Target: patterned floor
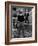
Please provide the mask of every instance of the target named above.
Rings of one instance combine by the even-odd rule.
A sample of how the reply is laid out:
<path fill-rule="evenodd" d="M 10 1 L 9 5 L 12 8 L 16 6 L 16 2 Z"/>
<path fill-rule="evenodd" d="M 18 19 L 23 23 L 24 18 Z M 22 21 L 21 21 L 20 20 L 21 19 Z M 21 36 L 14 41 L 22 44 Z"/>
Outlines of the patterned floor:
<path fill-rule="evenodd" d="M 16 38 L 23 38 L 28 37 L 32 37 L 32 25 L 30 24 L 25 24 L 22 28 L 21 25 L 18 29 L 17 27 L 17 31 L 13 31 L 12 35 L 14 35 L 11 37 Z"/>

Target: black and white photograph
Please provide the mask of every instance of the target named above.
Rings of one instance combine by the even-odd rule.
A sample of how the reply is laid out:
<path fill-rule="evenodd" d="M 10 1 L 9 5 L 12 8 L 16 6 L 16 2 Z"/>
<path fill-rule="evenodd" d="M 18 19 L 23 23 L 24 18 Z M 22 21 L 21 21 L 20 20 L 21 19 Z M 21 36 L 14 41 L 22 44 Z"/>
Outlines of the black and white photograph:
<path fill-rule="evenodd" d="M 14 38 L 21 38 L 32 37 L 32 8 L 34 7 L 27 7 L 15 6 L 11 6 L 11 37 Z"/>

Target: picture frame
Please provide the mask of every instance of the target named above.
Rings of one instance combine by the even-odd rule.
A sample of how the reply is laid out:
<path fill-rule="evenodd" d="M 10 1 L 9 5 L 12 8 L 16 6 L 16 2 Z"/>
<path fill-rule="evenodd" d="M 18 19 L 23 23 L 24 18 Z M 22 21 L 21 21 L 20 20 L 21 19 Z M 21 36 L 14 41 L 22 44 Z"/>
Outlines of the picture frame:
<path fill-rule="evenodd" d="M 36 43 L 37 42 L 37 4 L 36 3 L 25 3 L 25 2 L 11 2 L 11 1 L 7 1 L 7 2 L 5 2 L 5 44 L 9 45 L 10 44 Z M 16 22 L 17 21 L 17 26 L 18 28 L 15 27 L 15 26 L 13 26 L 14 24 L 12 25 L 13 22 L 12 21 Z M 16 17 L 16 20 L 13 15 L 17 15 L 17 17 L 15 16 Z M 22 15 L 24 15 L 24 14 L 26 15 L 25 17 L 24 16 L 22 17 Z M 28 14 L 29 15 L 29 19 L 28 19 L 28 16 L 26 14 Z M 25 23 L 25 29 L 23 25 Z M 14 31 L 15 30 L 15 32 L 12 33 L 12 31 Z M 25 30 L 25 34 L 23 33 L 24 31 Z M 22 33 L 19 32 L 20 30 Z M 18 17 L 18 14 L 20 17 Z M 17 18 L 18 18 L 18 21 L 17 21 Z M 27 19 L 24 19 L 24 18 L 27 18 Z M 15 33 L 15 32 L 18 32 L 18 33 Z M 28 8 L 29 10 L 27 10 Z M 20 27 L 20 25 L 22 26 Z M 28 24 L 29 26 L 27 26 Z M 15 28 L 13 29 L 13 27 Z M 28 29 L 27 27 L 29 27 Z M 18 31 L 16 31 L 17 29 Z M 22 29 L 23 31 L 21 31 Z M 19 35 L 18 33 L 20 33 Z M 18 37 L 17 37 L 18 34 Z M 15 7 L 13 8 L 13 7 Z M 20 8 L 20 7 L 22 7 Z M 15 11 L 15 10 L 17 10 Z M 21 11 L 23 11 L 21 12 Z M 27 13 L 25 14 L 25 13 Z M 30 14 L 30 13 L 32 13 Z M 22 9 L 22 10 L 21 10 Z M 29 13 L 29 14 L 28 13 Z M 33 15 L 34 15 L 34 16 Z M 27 17 L 26 16 L 27 16 Z M 14 19 L 14 20 L 13 19 Z M 19 26 L 18 26 L 19 25 Z M 13 27 L 12 26 L 13 26 Z M 21 27 L 22 27 L 22 28 Z M 13 29 L 13 30 L 12 29 Z M 24 30 L 23 30 L 24 29 Z M 23 34 L 24 34 L 24 35 Z M 24 35 L 25 35 L 25 36 Z"/>

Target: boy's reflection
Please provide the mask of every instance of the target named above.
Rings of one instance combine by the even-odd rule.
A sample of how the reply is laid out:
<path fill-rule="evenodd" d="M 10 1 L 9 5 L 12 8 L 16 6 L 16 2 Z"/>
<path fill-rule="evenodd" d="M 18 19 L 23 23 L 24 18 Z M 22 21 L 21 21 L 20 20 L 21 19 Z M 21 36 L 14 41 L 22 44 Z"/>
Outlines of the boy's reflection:
<path fill-rule="evenodd" d="M 29 14 L 29 9 L 26 9 L 25 11 L 25 15 L 26 19 L 25 17 L 25 23 L 29 23 L 29 18 L 28 20 Z"/>

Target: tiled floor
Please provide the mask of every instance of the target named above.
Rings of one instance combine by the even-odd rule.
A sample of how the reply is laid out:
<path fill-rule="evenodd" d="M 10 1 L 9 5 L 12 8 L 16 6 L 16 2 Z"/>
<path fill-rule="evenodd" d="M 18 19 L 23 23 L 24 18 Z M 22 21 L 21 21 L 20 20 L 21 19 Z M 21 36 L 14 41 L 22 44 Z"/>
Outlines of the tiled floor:
<path fill-rule="evenodd" d="M 25 24 L 22 28 L 20 25 L 20 27 L 16 29 L 18 30 L 13 32 L 14 38 L 19 38 L 30 37 L 32 36 L 32 25 L 28 24 Z"/>

